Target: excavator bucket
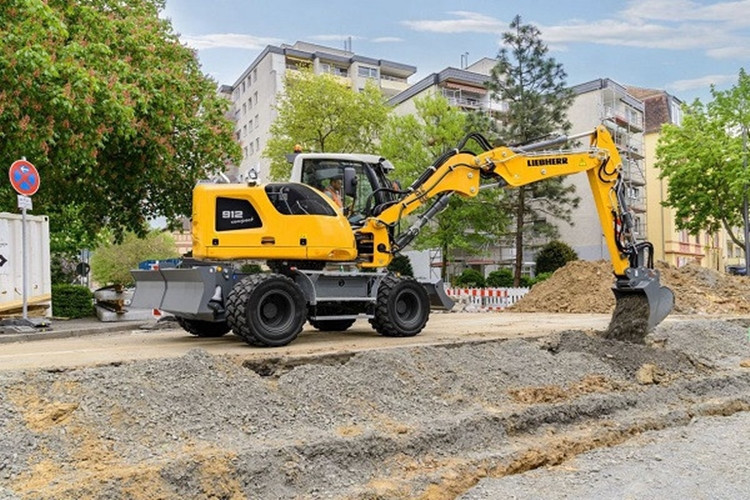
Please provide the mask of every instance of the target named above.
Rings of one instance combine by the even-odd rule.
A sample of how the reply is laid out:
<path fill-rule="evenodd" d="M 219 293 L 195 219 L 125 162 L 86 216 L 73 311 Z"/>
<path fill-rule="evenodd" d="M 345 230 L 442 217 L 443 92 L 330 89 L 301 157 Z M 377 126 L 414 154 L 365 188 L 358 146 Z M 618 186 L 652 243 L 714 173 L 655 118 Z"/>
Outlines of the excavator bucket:
<path fill-rule="evenodd" d="M 674 295 L 671 289 L 660 284 L 658 271 L 645 267 L 627 268 L 625 277 L 618 278 L 613 288 L 616 301 L 616 306 L 608 329 L 605 334 L 606 338 L 638 343 L 643 343 L 646 335 L 670 313 L 674 306 Z"/>

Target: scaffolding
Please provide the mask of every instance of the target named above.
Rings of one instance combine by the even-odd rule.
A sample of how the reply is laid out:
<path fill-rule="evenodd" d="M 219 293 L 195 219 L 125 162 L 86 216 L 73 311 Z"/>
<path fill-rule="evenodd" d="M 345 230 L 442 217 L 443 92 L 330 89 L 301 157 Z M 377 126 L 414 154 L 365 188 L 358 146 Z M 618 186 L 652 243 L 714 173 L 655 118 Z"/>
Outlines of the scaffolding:
<path fill-rule="evenodd" d="M 634 230 L 636 239 L 642 241 L 647 238 L 646 213 L 646 179 L 644 162 L 645 158 L 643 133 L 644 129 L 644 107 L 643 103 L 627 93 L 626 89 L 611 81 L 603 88 L 601 94 L 601 121 L 609 131 L 619 151 L 622 162 L 622 175 L 626 188 L 626 199 L 634 215 Z"/>

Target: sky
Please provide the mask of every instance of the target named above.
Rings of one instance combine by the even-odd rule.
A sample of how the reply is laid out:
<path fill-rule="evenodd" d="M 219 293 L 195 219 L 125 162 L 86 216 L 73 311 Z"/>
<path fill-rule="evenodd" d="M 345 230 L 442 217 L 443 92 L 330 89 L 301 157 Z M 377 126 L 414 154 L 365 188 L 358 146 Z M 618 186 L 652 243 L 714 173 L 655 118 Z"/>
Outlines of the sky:
<path fill-rule="evenodd" d="M 297 40 L 343 49 L 348 39 L 355 54 L 415 66 L 418 72 L 408 80 L 412 85 L 424 77 L 449 67 L 460 68 L 464 57 L 471 63 L 484 57 L 496 57 L 503 37 L 515 15 L 520 15 L 524 24 L 533 24 L 538 28 L 551 56 L 565 68 L 569 86 L 600 78 L 609 78 L 621 84 L 665 90 L 687 103 L 699 97 L 704 103 L 711 101 L 710 84 L 723 91 L 736 84 L 740 68 L 750 69 L 750 0 L 730 1 L 714 0 L 555 0 L 378 0 L 374 1 L 340 0 L 319 1 L 315 0 L 167 0 L 162 16 L 170 19 L 182 42 L 197 50 L 203 70 L 221 84 L 232 85 L 267 45 L 293 44 Z"/>

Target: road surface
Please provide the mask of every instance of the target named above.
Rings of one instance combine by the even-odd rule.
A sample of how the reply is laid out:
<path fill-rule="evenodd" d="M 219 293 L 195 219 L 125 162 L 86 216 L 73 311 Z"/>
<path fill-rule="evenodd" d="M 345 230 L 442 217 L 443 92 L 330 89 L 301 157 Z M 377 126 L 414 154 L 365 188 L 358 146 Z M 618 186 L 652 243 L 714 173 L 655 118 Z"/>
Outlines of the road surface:
<path fill-rule="evenodd" d="M 196 338 L 179 328 L 160 330 L 136 330 L 70 338 L 41 340 L 0 345 L 0 370 L 68 368 L 79 366 L 116 363 L 132 360 L 178 357 L 195 348 L 202 348 L 212 354 L 227 354 L 250 358 L 317 355 L 346 351 L 352 352 L 382 348 L 542 336 L 552 332 L 568 330 L 599 331 L 606 329 L 610 319 L 609 315 L 593 314 L 503 313 L 433 313 L 425 329 L 418 336 L 409 338 L 388 338 L 378 335 L 365 320 L 359 320 L 346 332 L 319 332 L 307 325 L 297 340 L 288 346 L 280 348 L 258 348 L 249 346 L 236 336 L 230 334 L 220 338 Z"/>

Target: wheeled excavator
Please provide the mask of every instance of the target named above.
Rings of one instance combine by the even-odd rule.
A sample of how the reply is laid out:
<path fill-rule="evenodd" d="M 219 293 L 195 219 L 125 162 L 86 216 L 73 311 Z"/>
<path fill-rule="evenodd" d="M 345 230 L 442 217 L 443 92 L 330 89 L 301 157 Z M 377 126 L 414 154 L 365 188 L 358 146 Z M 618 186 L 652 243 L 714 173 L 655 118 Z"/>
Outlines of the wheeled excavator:
<path fill-rule="evenodd" d="M 588 133 L 518 146 L 492 147 L 481 134 L 469 134 L 456 148 L 442 155 L 406 189 L 387 178 L 392 167 L 387 160 L 369 155 L 306 154 L 294 159 L 293 178 L 299 182 L 223 184 L 201 183 L 194 188 L 192 211 L 192 259 L 186 259 L 176 268 L 132 271 L 137 285 L 132 307 L 161 309 L 174 315 L 185 330 L 200 337 L 220 336 L 232 331 L 253 346 L 283 346 L 295 340 L 306 321 L 321 331 L 345 331 L 359 318 L 367 318 L 379 335 L 395 337 L 417 336 L 429 319 L 431 301 L 427 288 L 412 278 L 388 272 L 386 268 L 395 255 L 407 247 L 430 220 L 447 207 L 451 195 L 472 198 L 485 188 L 515 188 L 546 179 L 586 172 L 613 267 L 616 306 L 609 332 L 627 326 L 636 341 L 663 320 L 673 308 L 674 296 L 670 289 L 661 285 L 658 271 L 654 269 L 651 243 L 635 241 L 632 215 L 627 203 L 619 152 L 608 130 L 601 125 Z M 323 193 L 322 179 L 341 175 L 347 206 L 341 207 Z M 265 260 L 272 272 L 242 274 L 234 263 L 245 259 Z M 588 146 L 561 150 L 562 145 L 588 138 Z M 471 140 L 483 150 L 479 155 L 466 149 Z"/>

